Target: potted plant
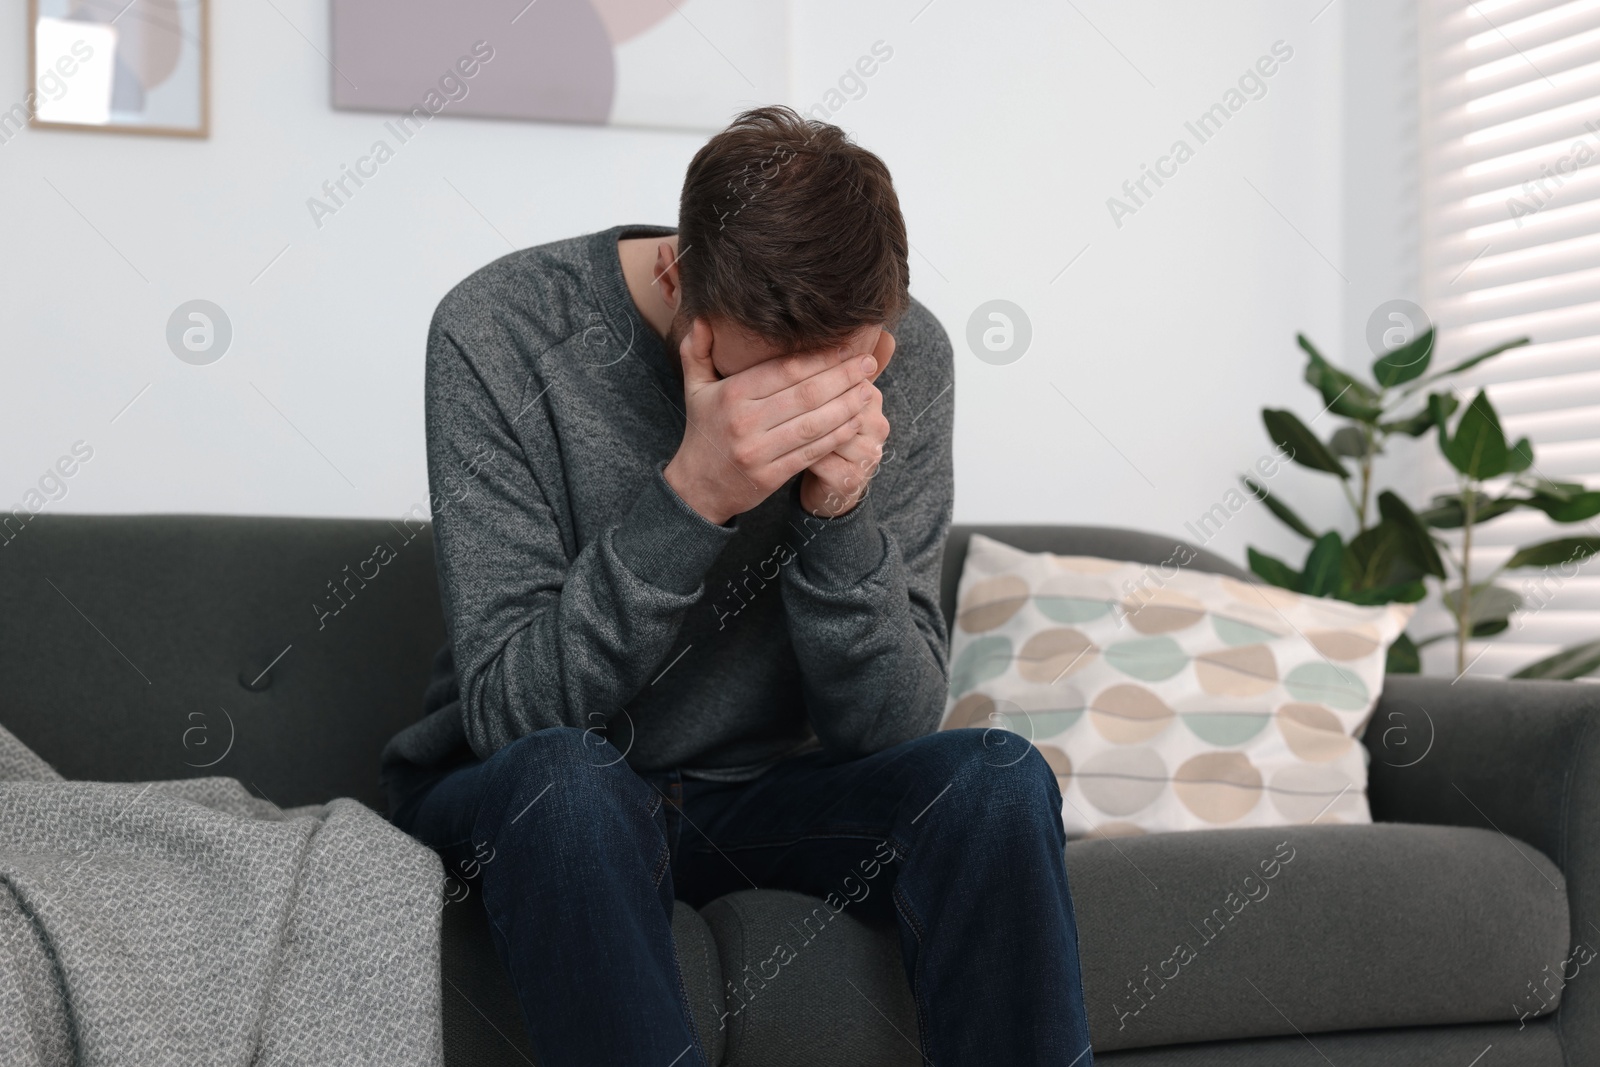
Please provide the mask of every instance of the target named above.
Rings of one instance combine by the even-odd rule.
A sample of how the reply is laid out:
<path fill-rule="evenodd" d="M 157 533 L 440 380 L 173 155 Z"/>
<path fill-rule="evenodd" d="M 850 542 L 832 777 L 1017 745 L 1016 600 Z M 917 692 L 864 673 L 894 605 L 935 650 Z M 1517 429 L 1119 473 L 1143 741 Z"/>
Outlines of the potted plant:
<path fill-rule="evenodd" d="M 1337 530 L 1317 531 L 1261 484 L 1244 476 L 1245 487 L 1288 527 L 1311 543 L 1299 569 L 1253 548 L 1248 549 L 1250 570 L 1269 583 L 1312 595 L 1334 597 L 1361 604 L 1421 601 L 1428 593 L 1426 578 L 1437 579 L 1452 628 L 1417 639 L 1406 633 L 1389 649 L 1389 671 L 1420 671 L 1420 649 L 1438 641 L 1454 641 L 1457 674 L 1465 672 L 1467 642 L 1506 631 L 1525 598 L 1499 581 L 1507 572 L 1531 568 L 1559 568 L 1565 578 L 1600 548 L 1594 523 L 1588 523 L 1589 534 L 1555 539 L 1520 548 L 1489 574 L 1474 573 L 1471 548 L 1478 527 L 1518 508 L 1538 510 L 1559 523 L 1585 522 L 1600 513 L 1600 491 L 1540 475 L 1529 440 L 1508 441 L 1484 389 L 1463 407 L 1448 380 L 1506 351 L 1529 343 L 1521 337 L 1429 374 L 1435 333 L 1431 328 L 1375 360 L 1369 383 L 1331 365 L 1303 334 L 1296 339 L 1308 358 L 1304 377 L 1342 424 L 1324 441 L 1293 413 L 1279 409 L 1262 410 L 1268 436 L 1300 466 L 1336 477 L 1350 508 L 1356 529 L 1347 537 Z M 1427 507 L 1413 510 L 1396 492 L 1374 486 L 1374 459 L 1399 438 L 1420 438 L 1431 432 L 1458 479 L 1454 491 L 1435 496 Z M 1564 650 L 1518 671 L 1515 677 L 1576 678 L 1600 667 L 1600 639 Z M 1438 533 L 1460 530 L 1458 546 Z"/>

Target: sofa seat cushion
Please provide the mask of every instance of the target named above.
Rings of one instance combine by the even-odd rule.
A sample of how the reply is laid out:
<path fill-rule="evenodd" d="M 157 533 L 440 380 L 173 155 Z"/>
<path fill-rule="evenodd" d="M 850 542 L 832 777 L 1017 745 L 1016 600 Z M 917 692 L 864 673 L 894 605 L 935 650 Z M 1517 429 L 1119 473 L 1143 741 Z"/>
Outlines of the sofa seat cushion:
<path fill-rule="evenodd" d="M 1073 842 L 1067 849 L 1091 1034 L 1096 1051 L 1157 1045 L 1356 1029 L 1516 1021 L 1519 1004 L 1534 1012 L 1542 1003 L 1529 997 L 1529 985 L 1569 954 L 1569 910 L 1564 878 L 1556 866 L 1533 847 L 1488 829 L 1381 823 L 1221 830 Z"/>
<path fill-rule="evenodd" d="M 1514 1023 L 1351 1031 L 1306 1037 L 1301 1035 L 1122 1050 L 1095 1054 L 1095 1067 L 1328 1067 L 1329 1063 L 1340 1067 L 1474 1067 L 1569 1067 L 1577 1061 L 1565 1057 L 1555 1019 L 1549 1018 L 1520 1027 Z"/>
<path fill-rule="evenodd" d="M 1539 1009 L 1528 989 L 1569 954 L 1568 902 L 1563 875 L 1547 857 L 1523 842 L 1486 829 L 1381 823 L 1216 830 L 1075 841 L 1066 847 L 1091 1035 L 1095 1052 L 1174 1044 L 1445 1024 L 1517 1024 L 1519 1012 Z M 886 1067 L 919 1065 L 918 1030 L 894 930 L 867 926 L 845 912 L 829 919 L 823 902 L 792 893 L 745 891 L 715 901 L 703 911 L 720 951 L 727 1013 L 728 1067 L 808 1067 L 870 1063 Z M 1528 1022 L 1542 1025 L 1553 1008 Z"/>
<path fill-rule="evenodd" d="M 922 1063 L 914 1005 L 905 973 L 896 928 L 865 924 L 845 908 L 835 913 L 823 900 L 782 890 L 746 890 L 719 898 L 701 910 L 720 952 L 725 1008 L 721 1023 L 726 1032 L 726 1067 L 918 1067 Z"/>

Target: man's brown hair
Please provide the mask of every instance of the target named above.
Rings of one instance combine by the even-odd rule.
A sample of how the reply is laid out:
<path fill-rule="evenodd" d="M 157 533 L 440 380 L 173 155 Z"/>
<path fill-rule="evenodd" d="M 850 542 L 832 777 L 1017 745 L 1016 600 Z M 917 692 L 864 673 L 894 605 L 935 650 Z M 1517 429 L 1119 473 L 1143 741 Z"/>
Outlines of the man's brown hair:
<path fill-rule="evenodd" d="M 681 194 L 679 224 L 680 318 L 723 318 L 789 350 L 808 350 L 838 343 L 865 325 L 894 324 L 909 306 L 908 241 L 889 170 L 877 156 L 852 142 L 838 126 L 803 117 L 788 107 L 772 106 L 746 111 L 700 149 L 690 163 Z"/>

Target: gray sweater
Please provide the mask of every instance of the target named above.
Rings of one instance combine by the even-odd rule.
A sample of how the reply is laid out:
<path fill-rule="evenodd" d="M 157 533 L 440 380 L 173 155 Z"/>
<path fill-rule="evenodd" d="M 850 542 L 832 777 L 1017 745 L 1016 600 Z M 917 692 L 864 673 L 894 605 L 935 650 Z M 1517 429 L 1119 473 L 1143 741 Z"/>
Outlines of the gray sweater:
<path fill-rule="evenodd" d="M 935 730 L 948 686 L 947 636 L 939 605 L 939 567 L 952 504 L 953 353 L 945 332 L 924 306 L 915 304 L 895 329 L 897 353 L 877 382 L 891 428 L 881 468 L 863 502 L 836 520 L 811 517 L 798 506 L 798 477 L 754 509 L 719 527 L 694 512 L 666 483 L 662 470 L 681 442 L 685 424 L 678 362 L 637 312 L 620 269 L 618 238 L 670 234 L 670 228 L 628 226 L 515 252 L 475 272 L 441 300 L 429 331 L 426 375 L 427 444 L 436 556 L 449 644 L 439 657 L 421 721 L 394 737 L 383 755 L 390 788 L 418 773 L 483 758 L 532 731 L 559 726 L 596 730 L 640 772 L 676 768 L 704 778 L 753 778 L 778 758 L 818 744 L 844 758 L 870 753 Z"/>

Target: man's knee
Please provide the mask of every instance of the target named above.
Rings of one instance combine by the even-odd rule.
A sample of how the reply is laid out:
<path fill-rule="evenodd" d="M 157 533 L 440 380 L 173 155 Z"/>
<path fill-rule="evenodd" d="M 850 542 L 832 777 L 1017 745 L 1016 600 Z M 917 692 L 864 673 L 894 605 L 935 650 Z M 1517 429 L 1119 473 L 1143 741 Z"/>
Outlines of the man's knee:
<path fill-rule="evenodd" d="M 1023 736 L 1001 729 L 966 728 L 938 732 L 908 743 L 920 749 L 914 755 L 924 778 L 949 785 L 952 795 L 941 798 L 941 806 L 954 799 L 948 819 L 977 826 L 1023 822 L 1047 824 L 1052 820 L 1059 824 L 1061 799 L 1055 772 L 1041 752 Z"/>
<path fill-rule="evenodd" d="M 571 825 L 608 817 L 621 809 L 649 803 L 650 788 L 621 758 L 621 754 L 597 733 L 570 727 L 553 727 L 531 733 L 497 751 L 487 762 L 485 788 L 480 811 L 497 831 L 512 826 L 534 826 L 557 820 Z"/>
<path fill-rule="evenodd" d="M 936 732 L 906 742 L 906 758 L 913 762 L 921 777 L 937 777 L 949 781 L 988 769 L 1010 768 L 1026 762 L 1030 753 L 1037 756 L 1032 746 L 1024 737 L 1001 728 L 984 728 L 971 727 Z"/>
<path fill-rule="evenodd" d="M 653 879 L 659 887 L 670 860 L 661 813 L 662 795 L 623 761 L 616 749 L 591 733 L 572 728 L 551 728 L 528 735 L 497 751 L 488 762 L 472 831 L 485 902 L 504 904 L 527 893 L 529 876 L 560 897 L 599 891 L 600 886 Z"/>

